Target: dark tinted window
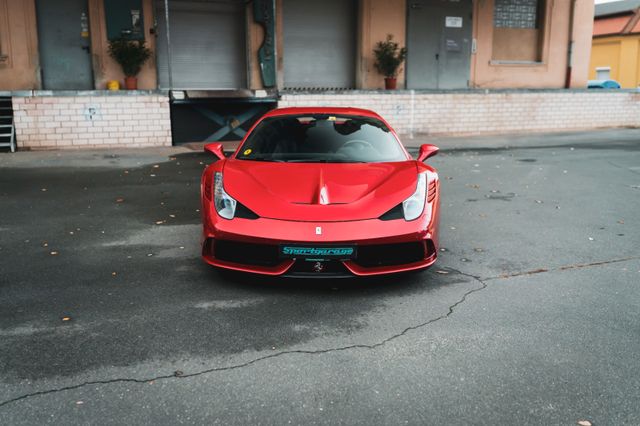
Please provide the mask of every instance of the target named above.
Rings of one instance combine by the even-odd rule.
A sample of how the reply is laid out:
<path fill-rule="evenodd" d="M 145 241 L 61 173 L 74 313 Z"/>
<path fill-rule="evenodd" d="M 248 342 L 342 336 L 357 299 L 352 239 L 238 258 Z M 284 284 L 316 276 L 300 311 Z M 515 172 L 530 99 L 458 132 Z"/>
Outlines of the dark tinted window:
<path fill-rule="evenodd" d="M 378 120 L 366 117 L 315 114 L 317 115 L 283 116 L 266 118 L 255 128 L 242 147 L 237 158 L 244 160 L 298 162 L 383 162 L 406 161 L 407 157 L 388 127 Z"/>

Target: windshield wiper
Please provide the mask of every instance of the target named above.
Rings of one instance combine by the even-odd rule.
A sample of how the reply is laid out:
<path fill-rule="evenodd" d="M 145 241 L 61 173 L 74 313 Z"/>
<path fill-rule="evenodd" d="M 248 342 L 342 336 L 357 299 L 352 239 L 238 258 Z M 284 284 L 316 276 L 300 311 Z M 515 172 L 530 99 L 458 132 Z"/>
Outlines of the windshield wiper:
<path fill-rule="evenodd" d="M 297 163 L 367 163 L 366 161 L 352 160 L 330 159 L 291 159 L 293 160 L 288 160 L 288 162 Z"/>
<path fill-rule="evenodd" d="M 243 160 L 254 161 L 273 162 L 287 162 L 284 160 L 276 159 L 269 157 L 254 157 L 248 158 L 244 157 L 239 159 Z"/>

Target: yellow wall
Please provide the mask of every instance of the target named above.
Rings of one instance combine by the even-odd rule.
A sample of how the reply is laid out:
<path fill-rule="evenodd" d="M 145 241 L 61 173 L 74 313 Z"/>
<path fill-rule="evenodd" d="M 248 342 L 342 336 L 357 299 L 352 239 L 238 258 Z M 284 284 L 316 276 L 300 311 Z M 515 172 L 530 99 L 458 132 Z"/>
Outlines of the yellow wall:
<path fill-rule="evenodd" d="M 611 79 L 618 81 L 623 88 L 637 88 L 640 84 L 640 34 L 633 34 L 635 35 L 603 37 L 594 38 L 592 47 L 591 58 L 589 69 L 589 75 L 591 79 L 596 79 L 596 67 L 611 67 L 610 75 Z"/>

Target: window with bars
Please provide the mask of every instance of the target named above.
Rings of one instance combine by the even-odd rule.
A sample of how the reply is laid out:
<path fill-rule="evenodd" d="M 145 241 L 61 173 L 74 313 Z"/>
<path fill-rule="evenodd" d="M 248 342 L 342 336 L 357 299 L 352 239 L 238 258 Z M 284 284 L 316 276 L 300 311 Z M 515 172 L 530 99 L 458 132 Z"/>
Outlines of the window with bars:
<path fill-rule="evenodd" d="M 544 1 L 536 0 L 495 0 L 494 11 L 494 27 L 499 28 L 510 28 L 535 29 L 539 27 L 539 17 L 541 4 Z"/>

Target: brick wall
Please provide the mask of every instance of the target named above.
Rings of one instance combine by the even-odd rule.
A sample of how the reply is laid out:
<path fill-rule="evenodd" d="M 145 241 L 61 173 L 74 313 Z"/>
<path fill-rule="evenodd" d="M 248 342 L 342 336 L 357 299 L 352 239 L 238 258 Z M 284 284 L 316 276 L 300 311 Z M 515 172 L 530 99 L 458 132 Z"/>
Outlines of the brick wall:
<path fill-rule="evenodd" d="M 16 96 L 12 98 L 18 148 L 39 149 L 132 147 L 171 146 L 171 128 L 168 96 L 148 95 L 57 96 Z"/>
<path fill-rule="evenodd" d="M 421 133 L 439 135 L 459 135 L 513 133 L 539 131 L 564 131 L 627 126 L 640 127 L 640 93 L 627 91 L 585 91 L 475 92 L 425 93 L 406 91 L 390 92 L 372 92 L 284 94 L 279 102 L 279 107 L 300 106 L 345 106 L 371 109 L 381 114 L 400 134 Z"/>

